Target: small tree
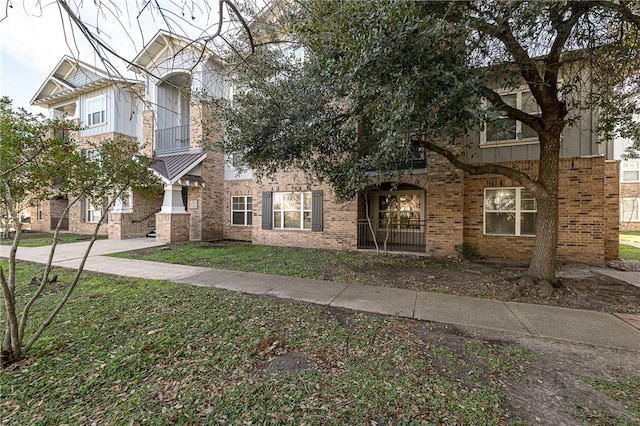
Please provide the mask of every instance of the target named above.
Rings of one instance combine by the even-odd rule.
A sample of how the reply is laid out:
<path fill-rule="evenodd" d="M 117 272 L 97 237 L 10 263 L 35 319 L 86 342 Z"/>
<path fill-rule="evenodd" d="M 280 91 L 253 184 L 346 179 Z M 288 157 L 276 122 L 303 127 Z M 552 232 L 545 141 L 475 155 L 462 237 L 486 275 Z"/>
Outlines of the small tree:
<path fill-rule="evenodd" d="M 22 109 L 14 110 L 9 99 L 3 98 L 1 102 L 1 112 L 2 155 L 0 159 L 0 177 L 2 209 L 8 212 L 11 224 L 15 231 L 8 258 L 8 269 L 0 264 L 0 282 L 6 314 L 6 324 L 2 352 L 5 361 L 18 361 L 24 352 L 29 349 L 61 310 L 79 281 L 87 258 L 111 206 L 129 187 L 143 192 L 156 193 L 159 184 L 149 169 L 150 159 L 141 155 L 137 142 L 127 139 L 105 140 L 95 147 L 97 155 L 90 157 L 83 155 L 76 141 L 68 137 L 69 130 L 78 130 L 71 122 L 61 119 L 51 120 L 28 113 Z M 60 301 L 41 325 L 36 325 L 34 333 L 27 338 L 25 332 L 31 308 L 47 287 L 61 227 L 71 208 L 84 199 L 101 207 L 102 214 L 95 226 L 90 241 L 79 266 Z M 54 195 L 65 195 L 69 201 L 56 226 L 48 259 L 41 276 L 35 277 L 40 286 L 19 311 L 17 296 L 22 287 L 16 281 L 16 257 L 22 233 L 22 225 L 16 207 L 19 202 L 38 203 L 49 199 Z"/>
<path fill-rule="evenodd" d="M 451 164 L 469 174 L 500 174 L 518 182 L 537 199 L 536 238 L 528 273 L 532 278 L 554 280 L 558 235 L 558 183 L 562 132 L 588 110 L 599 114 L 593 130 L 604 141 L 616 134 L 636 137 L 639 126 L 630 119 L 638 108 L 629 96 L 635 88 L 640 69 L 640 5 L 636 2 L 578 1 L 540 2 L 531 1 L 375 2 L 304 0 L 292 3 L 284 17 L 287 27 L 270 31 L 285 42 L 300 44 L 306 49 L 307 61 L 293 62 L 273 47 L 273 39 L 238 64 L 237 83 L 243 89 L 235 92 L 232 107 L 227 109 L 227 136 L 222 145 L 227 152 L 241 152 L 258 176 L 291 167 L 309 171 L 332 184 L 339 198 L 350 198 L 372 183 L 366 170 L 377 169 L 380 177 L 397 177 L 415 145 L 444 156 Z M 461 138 L 467 130 L 506 118 L 527 126 L 538 135 L 540 154 L 537 171 L 530 173 L 502 164 L 475 164 L 463 158 Z M 518 90 L 524 87 L 529 91 L 536 107 L 522 108 L 507 102 L 500 91 Z M 290 26 L 292 14 L 297 24 Z"/>

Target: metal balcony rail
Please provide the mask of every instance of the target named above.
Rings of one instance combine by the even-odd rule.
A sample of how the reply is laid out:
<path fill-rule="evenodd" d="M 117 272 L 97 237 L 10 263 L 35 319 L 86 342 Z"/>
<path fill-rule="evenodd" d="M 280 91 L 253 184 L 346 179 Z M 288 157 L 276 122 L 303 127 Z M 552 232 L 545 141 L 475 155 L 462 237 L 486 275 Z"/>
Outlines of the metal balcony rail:
<path fill-rule="evenodd" d="M 190 144 L 190 126 L 188 125 L 179 126 L 155 131 L 155 150 L 156 154 L 162 154 L 175 152 L 188 151 Z"/>
<path fill-rule="evenodd" d="M 388 222 L 371 219 L 371 225 L 367 219 L 361 219 L 357 221 L 357 249 L 376 249 L 376 241 L 380 251 L 413 252 L 418 252 L 422 253 L 426 252 L 426 221 L 422 220 L 404 220 Z"/>

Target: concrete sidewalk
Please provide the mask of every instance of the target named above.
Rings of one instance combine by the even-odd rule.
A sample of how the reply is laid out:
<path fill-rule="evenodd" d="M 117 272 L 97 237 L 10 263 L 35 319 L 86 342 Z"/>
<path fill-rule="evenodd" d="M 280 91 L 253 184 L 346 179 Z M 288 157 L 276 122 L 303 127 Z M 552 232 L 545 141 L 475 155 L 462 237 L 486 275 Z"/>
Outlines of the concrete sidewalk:
<path fill-rule="evenodd" d="M 86 270 L 125 276 L 153 279 L 204 286 L 209 286 L 229 290 L 382 314 L 450 324 L 469 328 L 498 331 L 557 340 L 640 352 L 640 330 L 631 325 L 637 316 L 624 317 L 601 312 L 562 308 L 550 306 L 501 301 L 410 290 L 323 281 L 254 273 L 213 269 L 156 262 L 108 257 L 103 254 L 157 246 L 153 239 L 136 239 L 120 241 L 102 240 L 97 241 L 85 266 Z M 53 261 L 56 266 L 74 268 L 78 267 L 86 243 L 61 244 Z M 41 263 L 46 262 L 49 247 L 35 248 L 19 248 L 18 255 L 19 259 Z M 8 256 L 8 247 L 0 247 L 0 256 Z"/>

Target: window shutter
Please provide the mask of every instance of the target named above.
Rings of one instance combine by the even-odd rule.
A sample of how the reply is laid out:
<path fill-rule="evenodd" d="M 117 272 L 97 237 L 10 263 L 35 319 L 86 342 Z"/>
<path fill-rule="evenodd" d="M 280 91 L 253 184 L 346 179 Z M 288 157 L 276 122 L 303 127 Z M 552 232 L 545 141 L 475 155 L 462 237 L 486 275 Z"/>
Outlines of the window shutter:
<path fill-rule="evenodd" d="M 109 202 L 108 197 L 105 196 L 103 199 L 103 207 L 102 211 L 105 212 L 105 218 L 103 223 L 108 223 L 108 204 Z"/>
<path fill-rule="evenodd" d="M 272 224 L 272 215 L 273 217 L 272 209 L 273 205 L 272 204 L 272 192 L 266 191 L 262 193 L 262 229 L 272 229 L 273 225 Z"/>
<path fill-rule="evenodd" d="M 311 228 L 312 232 L 319 232 L 323 231 L 323 190 L 313 190 L 312 193 L 312 224 Z"/>
<path fill-rule="evenodd" d="M 80 220 L 81 222 L 85 222 L 86 221 L 87 209 L 87 204 L 86 199 L 84 196 L 80 201 L 80 210 L 81 208 L 80 216 Z"/>

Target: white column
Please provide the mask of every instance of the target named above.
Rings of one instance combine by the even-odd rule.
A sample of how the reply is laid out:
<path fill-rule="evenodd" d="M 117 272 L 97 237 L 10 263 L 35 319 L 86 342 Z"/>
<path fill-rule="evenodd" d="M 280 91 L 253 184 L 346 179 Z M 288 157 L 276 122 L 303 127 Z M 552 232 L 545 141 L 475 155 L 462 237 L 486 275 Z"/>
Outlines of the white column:
<path fill-rule="evenodd" d="M 161 213 L 186 213 L 185 207 L 182 200 L 182 185 L 166 185 L 165 190 L 163 202 L 161 209 Z"/>

